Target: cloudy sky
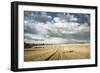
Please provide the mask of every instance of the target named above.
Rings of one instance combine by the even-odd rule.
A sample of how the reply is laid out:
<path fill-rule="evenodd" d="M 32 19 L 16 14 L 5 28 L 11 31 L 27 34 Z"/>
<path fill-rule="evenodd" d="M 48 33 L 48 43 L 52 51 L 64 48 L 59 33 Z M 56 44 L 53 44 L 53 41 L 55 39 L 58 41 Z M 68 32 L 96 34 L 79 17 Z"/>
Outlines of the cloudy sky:
<path fill-rule="evenodd" d="M 62 13 L 54 12 L 46 12 L 40 11 L 42 12 L 38 11 L 24 11 L 24 42 L 28 43 L 37 44 L 43 44 L 41 43 L 47 44 L 45 43 L 49 44 L 64 43 L 72 43 L 85 42 L 89 42 L 90 40 L 90 14 L 86 14 L 74 13 L 66 13 L 60 12 Z"/>

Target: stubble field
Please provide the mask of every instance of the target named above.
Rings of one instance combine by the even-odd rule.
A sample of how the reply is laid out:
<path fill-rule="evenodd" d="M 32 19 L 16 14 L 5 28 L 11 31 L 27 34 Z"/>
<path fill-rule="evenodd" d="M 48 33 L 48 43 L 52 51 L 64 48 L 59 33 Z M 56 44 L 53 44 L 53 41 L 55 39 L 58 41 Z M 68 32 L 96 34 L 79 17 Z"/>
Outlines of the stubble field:
<path fill-rule="evenodd" d="M 89 59 L 90 57 L 90 44 L 88 43 L 82 43 L 80 44 L 62 44 L 48 45 L 42 45 L 34 46 L 31 48 L 25 48 L 24 51 L 24 60 L 25 62 L 38 61 L 43 61 L 58 60 L 69 60 L 74 59 L 72 60 L 79 59 Z"/>

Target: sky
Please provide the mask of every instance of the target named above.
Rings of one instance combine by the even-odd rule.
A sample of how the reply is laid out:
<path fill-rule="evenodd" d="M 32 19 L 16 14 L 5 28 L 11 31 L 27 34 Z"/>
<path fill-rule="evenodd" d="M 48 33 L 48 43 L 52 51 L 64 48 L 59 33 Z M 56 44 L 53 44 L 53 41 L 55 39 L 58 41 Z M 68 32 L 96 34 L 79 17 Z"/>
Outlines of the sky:
<path fill-rule="evenodd" d="M 59 12 L 60 13 L 56 12 L 52 12 L 36 11 L 24 11 L 24 41 L 25 43 L 36 44 L 54 44 L 73 43 L 86 42 L 90 42 L 90 14 L 85 14 L 75 13 Z"/>

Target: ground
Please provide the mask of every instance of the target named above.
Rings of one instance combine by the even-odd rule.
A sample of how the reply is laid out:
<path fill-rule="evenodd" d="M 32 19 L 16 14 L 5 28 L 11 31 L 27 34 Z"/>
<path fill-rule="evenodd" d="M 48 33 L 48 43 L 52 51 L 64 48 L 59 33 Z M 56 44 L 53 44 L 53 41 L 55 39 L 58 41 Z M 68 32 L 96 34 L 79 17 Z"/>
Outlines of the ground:
<path fill-rule="evenodd" d="M 42 45 L 34 46 L 31 48 L 25 48 L 24 51 L 24 61 L 26 62 L 37 61 L 41 61 L 56 60 L 63 60 L 78 59 L 89 59 L 90 57 L 90 44 L 88 43 L 82 43 L 80 44 L 62 44 L 48 45 Z"/>

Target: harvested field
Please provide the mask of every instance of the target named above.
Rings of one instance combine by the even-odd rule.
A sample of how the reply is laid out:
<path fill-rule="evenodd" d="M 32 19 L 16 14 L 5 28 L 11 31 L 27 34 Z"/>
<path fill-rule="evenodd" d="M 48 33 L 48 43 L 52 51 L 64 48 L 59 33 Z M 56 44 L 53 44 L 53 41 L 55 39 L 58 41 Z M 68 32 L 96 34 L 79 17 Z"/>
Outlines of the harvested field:
<path fill-rule="evenodd" d="M 90 44 L 88 43 L 83 43 L 81 44 L 62 44 L 48 45 L 42 45 L 34 46 L 31 48 L 25 48 L 24 51 L 24 60 L 25 62 L 36 61 L 43 61 L 58 60 L 64 60 L 79 59 L 89 59 L 90 57 Z"/>

